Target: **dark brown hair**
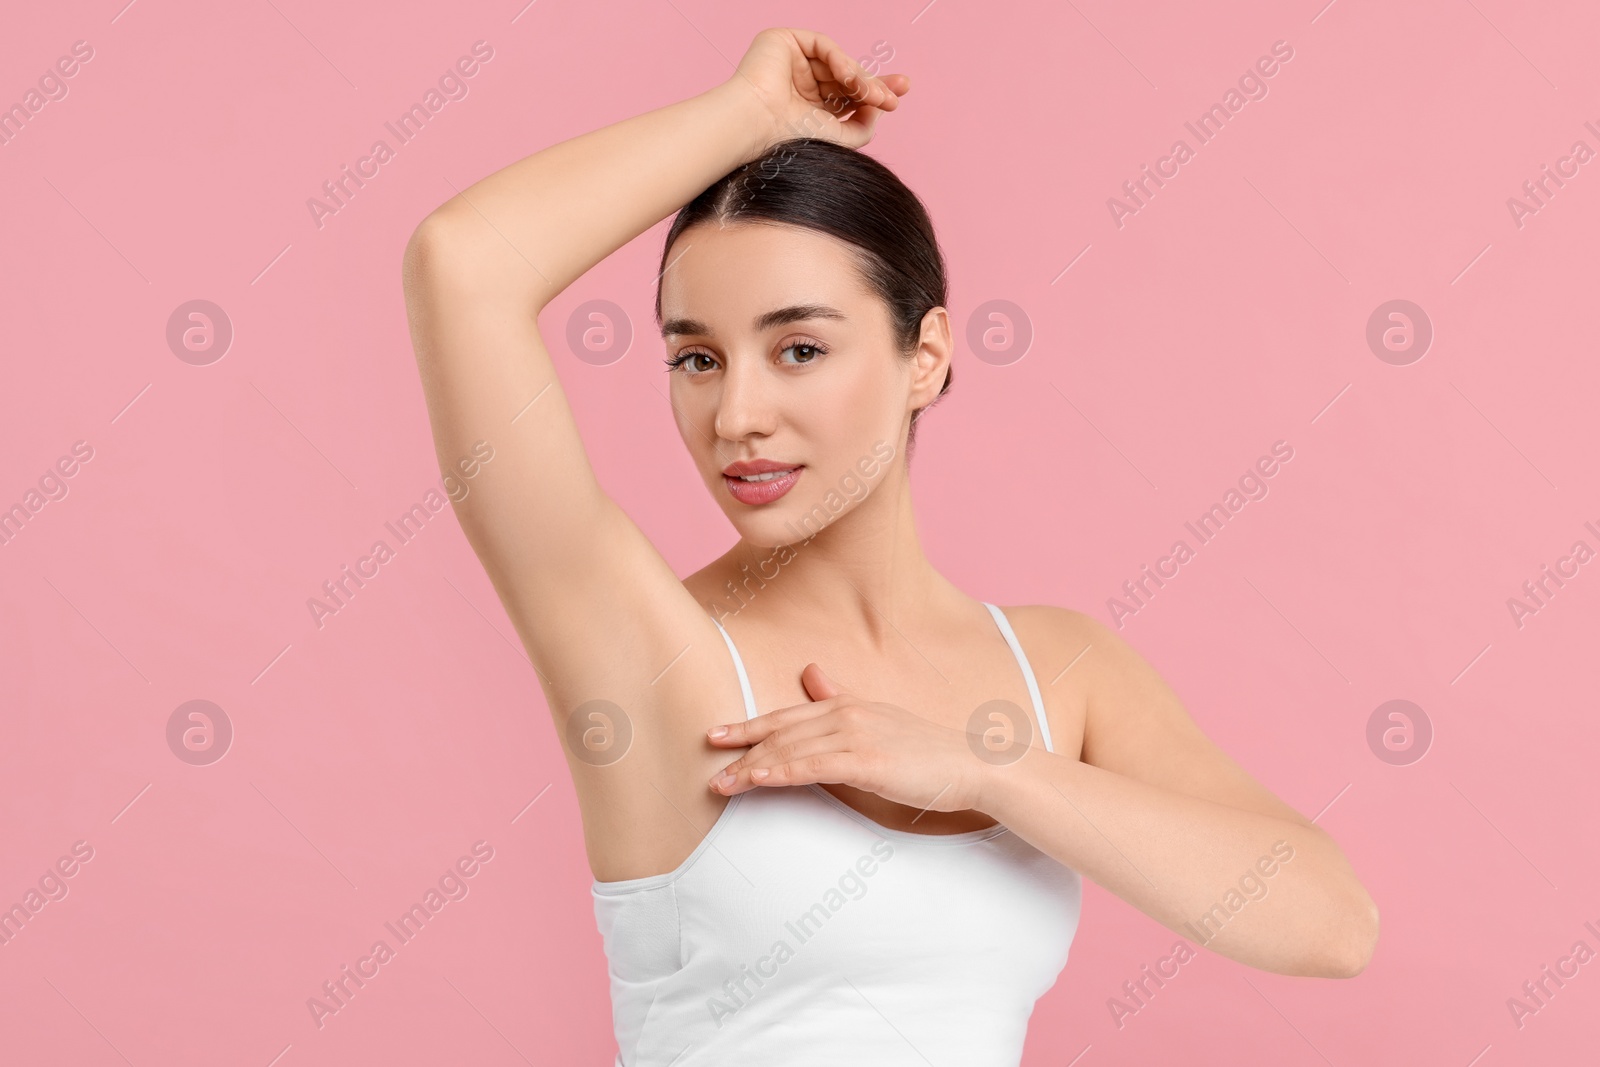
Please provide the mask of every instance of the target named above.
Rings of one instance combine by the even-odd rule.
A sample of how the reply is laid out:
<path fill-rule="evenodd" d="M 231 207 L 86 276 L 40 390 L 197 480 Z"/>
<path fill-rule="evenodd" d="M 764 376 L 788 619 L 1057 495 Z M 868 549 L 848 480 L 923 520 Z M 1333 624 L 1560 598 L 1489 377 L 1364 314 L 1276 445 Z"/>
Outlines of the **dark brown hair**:
<path fill-rule="evenodd" d="M 888 307 L 900 357 L 909 360 L 915 351 L 926 311 L 947 304 L 946 268 L 930 218 L 918 197 L 887 167 L 862 152 L 823 138 L 801 137 L 778 142 L 761 155 L 724 176 L 679 211 L 664 241 L 655 304 L 657 324 L 662 322 L 660 282 L 672 244 L 685 229 L 703 222 L 729 223 L 758 220 L 805 227 L 828 234 L 852 246 L 865 283 Z M 907 443 L 908 463 L 919 417 L 951 388 L 954 367 L 950 367 L 937 398 L 913 413 Z"/>

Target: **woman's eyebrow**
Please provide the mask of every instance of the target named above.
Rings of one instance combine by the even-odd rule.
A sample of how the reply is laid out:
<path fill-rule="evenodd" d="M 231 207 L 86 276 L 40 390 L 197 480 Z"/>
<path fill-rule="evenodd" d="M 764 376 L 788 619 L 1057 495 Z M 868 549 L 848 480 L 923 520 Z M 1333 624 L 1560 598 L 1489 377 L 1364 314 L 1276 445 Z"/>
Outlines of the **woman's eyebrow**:
<path fill-rule="evenodd" d="M 763 313 L 754 320 L 751 328 L 756 332 L 763 332 L 792 322 L 813 319 L 847 320 L 847 316 L 840 310 L 828 305 L 816 304 L 800 304 L 787 306 Z M 715 333 L 708 325 L 698 320 L 687 318 L 676 318 L 663 323 L 662 337 L 691 335 L 700 336 L 711 336 Z"/>

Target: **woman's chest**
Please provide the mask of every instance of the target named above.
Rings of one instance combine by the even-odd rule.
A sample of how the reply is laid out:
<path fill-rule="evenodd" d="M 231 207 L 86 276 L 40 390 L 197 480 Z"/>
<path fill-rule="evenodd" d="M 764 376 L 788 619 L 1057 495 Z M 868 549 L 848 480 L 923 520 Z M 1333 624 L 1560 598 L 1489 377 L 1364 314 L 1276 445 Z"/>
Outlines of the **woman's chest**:
<path fill-rule="evenodd" d="M 1052 942 L 1043 955 L 1063 954 L 1075 931 L 1082 886 L 1078 874 L 999 826 L 947 838 L 886 830 L 818 796 L 808 787 L 785 787 L 746 794 L 706 854 L 680 879 L 675 891 L 680 925 L 690 942 L 726 947 L 730 939 L 766 949 L 780 918 L 793 921 L 792 932 L 803 940 L 825 925 L 833 930 L 837 947 L 879 946 L 904 953 L 925 944 L 942 960 L 954 953 L 968 960 L 1003 943 L 1012 957 L 1039 941 Z M 1059 959 L 1047 968 L 1052 979 Z"/>
<path fill-rule="evenodd" d="M 756 708 L 761 714 L 817 701 L 819 694 L 808 691 L 800 676 L 809 663 L 816 663 L 843 693 L 869 702 L 890 704 L 928 721 L 967 734 L 974 760 L 1014 760 L 1024 750 L 1050 751 L 1077 759 L 1082 749 L 1083 709 L 1068 687 L 1056 688 L 1035 676 L 1030 686 L 1027 672 L 1003 643 L 998 649 L 976 642 L 966 647 L 932 649 L 910 655 L 864 656 L 858 651 L 816 645 L 798 647 L 780 646 L 746 639 L 745 666 Z M 935 796 L 922 808 L 895 803 L 873 793 L 840 783 L 821 783 L 821 787 L 840 802 L 882 826 L 897 831 L 927 835 L 963 834 L 991 828 L 996 820 L 979 810 L 931 811 Z"/>

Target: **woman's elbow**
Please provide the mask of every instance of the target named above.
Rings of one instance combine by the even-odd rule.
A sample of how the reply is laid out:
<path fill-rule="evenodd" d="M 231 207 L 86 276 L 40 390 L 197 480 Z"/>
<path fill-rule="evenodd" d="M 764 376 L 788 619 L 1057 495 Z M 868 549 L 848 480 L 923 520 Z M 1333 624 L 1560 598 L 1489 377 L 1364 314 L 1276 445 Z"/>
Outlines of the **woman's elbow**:
<path fill-rule="evenodd" d="M 1375 903 L 1362 889 L 1353 903 L 1344 910 L 1341 921 L 1334 925 L 1340 934 L 1330 940 L 1322 959 L 1317 977 L 1352 978 L 1363 972 L 1374 954 L 1379 934 L 1379 913 Z"/>
<path fill-rule="evenodd" d="M 402 255 L 403 275 L 408 279 L 436 276 L 442 267 L 456 268 L 461 257 L 457 249 L 461 240 L 455 235 L 460 229 L 440 209 L 426 217 L 415 227 L 408 240 Z"/>

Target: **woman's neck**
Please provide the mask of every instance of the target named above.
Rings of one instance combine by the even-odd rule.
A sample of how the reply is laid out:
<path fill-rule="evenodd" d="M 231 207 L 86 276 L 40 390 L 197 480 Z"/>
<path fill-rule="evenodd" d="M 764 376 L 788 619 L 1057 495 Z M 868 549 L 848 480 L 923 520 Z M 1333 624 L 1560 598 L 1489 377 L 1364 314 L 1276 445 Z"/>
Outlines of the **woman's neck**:
<path fill-rule="evenodd" d="M 834 634 L 856 634 L 880 651 L 904 640 L 902 626 L 961 595 L 930 563 L 921 549 L 908 490 L 896 493 L 871 495 L 808 539 L 776 547 L 749 544 L 742 539 L 708 569 L 715 578 L 709 585 L 720 592 L 731 611 L 781 627 L 824 627 Z"/>

